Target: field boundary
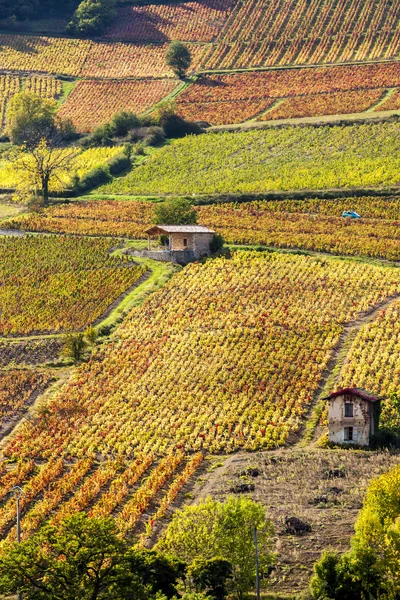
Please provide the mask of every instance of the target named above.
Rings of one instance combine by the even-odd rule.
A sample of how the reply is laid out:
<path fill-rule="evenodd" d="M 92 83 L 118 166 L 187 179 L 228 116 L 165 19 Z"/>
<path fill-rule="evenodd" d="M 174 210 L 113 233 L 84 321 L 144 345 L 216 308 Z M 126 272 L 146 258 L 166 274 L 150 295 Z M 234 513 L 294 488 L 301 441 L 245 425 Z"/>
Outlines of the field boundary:
<path fill-rule="evenodd" d="M 400 116 L 400 109 L 384 111 L 374 111 L 372 106 L 366 112 L 332 115 L 328 115 L 308 117 L 300 117 L 285 119 L 279 119 L 267 121 L 258 121 L 255 119 L 241 123 L 225 125 L 210 126 L 206 132 L 234 131 L 271 128 L 300 127 L 313 126 L 311 127 L 336 126 L 358 124 L 366 121 L 371 122 L 379 122 L 392 119 Z M 274 107 L 271 107 L 264 112 L 267 113 Z M 387 100 L 385 98 L 380 100 Z"/>

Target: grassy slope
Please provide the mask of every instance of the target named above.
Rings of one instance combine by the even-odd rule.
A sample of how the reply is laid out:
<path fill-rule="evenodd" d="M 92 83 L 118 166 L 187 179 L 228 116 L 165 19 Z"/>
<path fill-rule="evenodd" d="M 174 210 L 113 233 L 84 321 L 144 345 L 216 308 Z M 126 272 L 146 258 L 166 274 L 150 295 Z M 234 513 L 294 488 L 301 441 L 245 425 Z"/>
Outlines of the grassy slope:
<path fill-rule="evenodd" d="M 397 122 L 341 127 L 299 128 L 289 128 L 278 130 L 258 130 L 236 133 L 221 133 L 187 137 L 153 154 L 144 165 L 132 171 L 128 176 L 100 189 L 98 193 L 144 194 L 194 194 L 253 193 L 274 190 L 323 189 L 342 187 L 359 187 L 390 186 L 399 183 L 400 159 L 400 126 Z"/>

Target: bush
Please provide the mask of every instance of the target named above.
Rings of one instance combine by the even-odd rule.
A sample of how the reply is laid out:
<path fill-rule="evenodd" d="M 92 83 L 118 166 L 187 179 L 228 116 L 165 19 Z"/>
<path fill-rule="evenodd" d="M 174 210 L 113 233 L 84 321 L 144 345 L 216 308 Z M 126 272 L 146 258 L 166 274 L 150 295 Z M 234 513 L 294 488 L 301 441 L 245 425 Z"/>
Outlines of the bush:
<path fill-rule="evenodd" d="M 91 170 L 85 175 L 81 178 L 78 184 L 77 190 L 82 193 L 82 192 L 86 192 L 103 184 L 109 183 L 112 179 L 109 169 L 105 166 L 101 166 Z"/>
<path fill-rule="evenodd" d="M 174 113 L 170 114 L 165 114 L 160 117 L 159 125 L 163 128 L 166 137 L 175 139 L 176 138 L 181 138 L 186 136 L 192 134 L 196 135 L 202 133 L 202 129 L 198 124 L 187 121 L 178 115 Z"/>
<path fill-rule="evenodd" d="M 163 142 L 165 138 L 164 130 L 160 127 L 152 125 L 153 126 L 143 126 L 132 129 L 129 133 L 129 138 L 131 142 L 135 143 L 139 142 L 143 142 L 144 145 L 151 146 L 157 145 Z"/>
<path fill-rule="evenodd" d="M 381 429 L 370 438 L 370 446 L 372 449 L 391 448 L 400 448 L 400 435 L 397 433 L 389 429 Z"/>
<path fill-rule="evenodd" d="M 127 135 L 130 130 L 140 125 L 140 121 L 136 114 L 132 112 L 127 111 L 123 111 L 115 114 L 112 118 L 109 124 L 109 132 L 112 137 L 122 137 Z"/>
<path fill-rule="evenodd" d="M 109 173 L 113 176 L 117 175 L 123 171 L 129 169 L 132 164 L 130 158 L 126 154 L 122 153 L 110 159 L 107 163 Z"/>
<path fill-rule="evenodd" d="M 210 245 L 210 249 L 213 254 L 221 250 L 224 244 L 224 239 L 221 235 L 217 234 L 214 234 L 213 238 Z"/>

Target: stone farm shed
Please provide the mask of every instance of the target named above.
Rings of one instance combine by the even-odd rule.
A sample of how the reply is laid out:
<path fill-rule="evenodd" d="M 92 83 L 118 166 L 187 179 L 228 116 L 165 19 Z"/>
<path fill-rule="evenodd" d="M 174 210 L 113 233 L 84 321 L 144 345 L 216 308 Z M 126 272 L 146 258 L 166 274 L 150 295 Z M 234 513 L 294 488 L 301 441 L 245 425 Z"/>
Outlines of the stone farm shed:
<path fill-rule="evenodd" d="M 340 389 L 327 396 L 328 404 L 329 441 L 335 443 L 346 443 L 362 445 L 369 445 L 370 437 L 377 432 L 379 424 L 380 404 L 380 398 L 361 389 L 355 388 L 350 388 Z"/>
<path fill-rule="evenodd" d="M 148 237 L 148 249 L 140 252 L 140 256 L 145 256 L 158 260 L 172 262 L 180 264 L 186 264 L 211 254 L 211 246 L 215 233 L 213 230 L 201 225 L 155 225 L 145 231 Z M 150 239 L 155 236 L 168 236 L 168 245 L 165 249 L 159 250 L 151 250 L 150 245 Z M 134 256 L 137 253 L 133 252 Z"/>

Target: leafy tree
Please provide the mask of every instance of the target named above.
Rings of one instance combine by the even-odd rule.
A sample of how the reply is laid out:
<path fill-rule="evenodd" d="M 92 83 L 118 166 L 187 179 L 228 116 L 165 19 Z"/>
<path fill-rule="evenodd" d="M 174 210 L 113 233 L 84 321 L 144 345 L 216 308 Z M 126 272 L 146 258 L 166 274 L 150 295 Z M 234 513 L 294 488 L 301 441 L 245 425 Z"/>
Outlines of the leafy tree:
<path fill-rule="evenodd" d="M 75 12 L 72 19 L 67 28 L 68 32 L 77 35 L 81 35 L 85 36 L 101 34 L 104 30 L 105 26 L 110 23 L 115 15 L 116 0 L 82 0 Z"/>
<path fill-rule="evenodd" d="M 176 512 L 165 533 L 157 545 L 157 549 L 182 559 L 190 566 L 197 560 L 210 560 L 216 558 L 221 558 L 229 562 L 232 567 L 232 582 L 229 586 L 238 598 L 242 598 L 255 584 L 255 566 L 254 527 L 258 532 L 260 567 L 260 572 L 265 575 L 274 557 L 271 551 L 272 545 L 273 526 L 266 518 L 264 507 L 248 498 L 241 498 L 229 497 L 223 504 L 210 498 L 194 506 L 187 506 L 182 510 Z"/>
<path fill-rule="evenodd" d="M 59 528 L 47 524 L 35 535 L 17 544 L 10 545 L 3 549 L 0 559 L 0 593 L 12 594 L 19 590 L 26 600 L 95 600 L 100 599 L 131 600 L 150 600 L 161 595 L 165 598 L 170 598 L 176 594 L 175 584 L 179 575 L 178 569 L 169 561 L 153 552 L 129 548 L 126 542 L 119 537 L 114 518 L 89 518 L 82 512 L 64 520 Z"/>
<path fill-rule="evenodd" d="M 49 199 L 50 188 L 61 190 L 65 188 L 65 178 L 80 150 L 76 148 L 68 148 L 56 147 L 52 145 L 46 139 L 42 139 L 37 146 L 28 147 L 24 145 L 16 148 L 10 152 L 9 159 L 12 161 L 14 170 L 18 173 L 16 184 L 16 197 L 22 199 L 29 199 L 33 195 L 41 198 L 44 205 L 48 205 Z"/>
<path fill-rule="evenodd" d="M 173 225 L 197 224 L 197 213 L 192 206 L 189 200 L 183 199 L 173 199 L 160 203 L 155 206 L 154 217 L 154 224 Z"/>
<path fill-rule="evenodd" d="M 121 573 L 121 565 L 126 545 L 117 537 L 116 525 L 112 519 L 89 519 L 83 514 L 77 514 L 62 523 L 60 530 L 53 526 L 47 525 L 37 534 L 25 540 L 19 545 L 12 545 L 0 558 L 0 591 L 4 593 L 15 593 L 18 588 L 24 598 L 39 600 L 45 599 L 62 600 L 93 600 L 104 597 L 103 592 L 117 583 Z"/>
<path fill-rule="evenodd" d="M 208 560 L 195 560 L 192 564 L 188 573 L 195 586 L 198 591 L 204 591 L 208 597 L 217 600 L 224 600 L 228 593 L 227 583 L 232 577 L 232 567 L 229 561 L 219 558 L 215 558 Z"/>
<path fill-rule="evenodd" d="M 64 356 L 71 359 L 75 362 L 79 362 L 83 359 L 87 344 L 83 333 L 72 333 L 64 335 L 63 354 Z"/>
<path fill-rule="evenodd" d="M 361 600 L 362 589 L 359 581 L 354 581 L 353 576 L 353 572 L 354 568 L 351 564 L 350 558 L 346 556 L 341 557 L 339 554 L 331 552 L 324 552 L 321 558 L 314 567 L 314 576 L 311 581 L 310 588 L 313 598 L 319 599 L 340 600 Z"/>
<path fill-rule="evenodd" d="M 30 147 L 36 145 L 43 138 L 48 138 L 54 134 L 55 126 L 55 117 L 57 109 L 57 104 L 54 100 L 42 98 L 33 93 L 25 92 L 20 92 L 10 100 L 6 116 L 6 133 L 14 144 L 21 145 L 25 144 Z"/>
<path fill-rule="evenodd" d="M 180 78 L 184 77 L 191 63 L 191 55 L 190 51 L 186 45 L 181 42 L 177 41 L 173 41 L 169 46 L 165 57 L 167 66 L 169 66 L 176 75 Z"/>

